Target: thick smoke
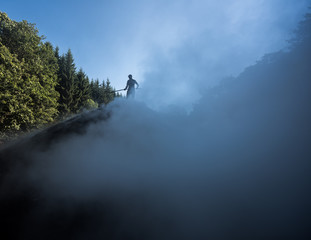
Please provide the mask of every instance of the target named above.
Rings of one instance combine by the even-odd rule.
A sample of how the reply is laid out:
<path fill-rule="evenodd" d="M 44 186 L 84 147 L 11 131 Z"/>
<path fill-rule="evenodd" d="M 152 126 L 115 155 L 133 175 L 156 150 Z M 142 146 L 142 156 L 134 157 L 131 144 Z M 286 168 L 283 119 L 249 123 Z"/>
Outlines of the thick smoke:
<path fill-rule="evenodd" d="M 58 129 L 40 135 L 36 147 L 32 142 L 17 146 L 2 152 L 2 158 L 6 160 L 6 171 L 2 170 L 1 201 L 1 210 L 8 219 L 0 224 L 8 229 L 17 229 L 20 235 L 13 235 L 22 239 L 44 238 L 105 239 L 308 239 L 310 235 L 310 186 L 311 150 L 310 146 L 311 100 L 310 64 L 311 60 L 310 37 L 306 37 L 303 42 L 296 45 L 289 51 L 270 54 L 235 78 L 230 78 L 204 92 L 189 114 L 175 109 L 164 112 L 152 110 L 143 102 L 120 99 L 99 110 L 87 114 L 85 118 L 74 119 Z M 13 149 L 27 155 L 18 157 L 14 168 L 8 165 Z M 55 137 L 74 125 L 77 133 L 67 133 L 61 138 Z M 54 138 L 44 147 L 40 147 L 46 135 L 48 139 Z M 305 35 L 311 36 L 308 30 Z"/>
<path fill-rule="evenodd" d="M 279 50 L 287 46 L 286 39 L 290 38 L 290 34 L 303 15 L 308 3 L 304 1 L 263 1 L 244 1 L 230 0 L 225 3 L 221 1 L 198 0 L 189 5 L 188 1 L 179 1 L 172 6 L 168 5 L 165 13 L 157 14 L 155 8 L 152 19 L 160 28 L 147 22 L 147 27 L 153 31 L 144 31 L 147 36 L 143 35 L 142 39 L 146 38 L 152 42 L 159 40 L 154 43 L 155 46 L 142 65 L 146 75 L 136 80 L 146 79 L 141 85 L 143 89 L 137 95 L 138 99 L 142 100 L 150 107 L 159 111 L 171 110 L 172 106 L 190 111 L 195 103 L 205 94 L 206 89 L 219 83 L 224 77 L 237 76 L 249 65 L 253 64 L 265 54 Z M 171 33 L 174 37 L 174 41 L 170 41 Z M 295 11 L 293 11 L 293 4 L 295 4 Z"/>

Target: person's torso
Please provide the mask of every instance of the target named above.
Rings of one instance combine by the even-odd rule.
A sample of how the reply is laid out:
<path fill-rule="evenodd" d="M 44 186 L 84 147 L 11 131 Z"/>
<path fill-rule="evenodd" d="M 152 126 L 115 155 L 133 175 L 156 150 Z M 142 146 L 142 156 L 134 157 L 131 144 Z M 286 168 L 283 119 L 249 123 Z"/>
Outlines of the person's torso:
<path fill-rule="evenodd" d="M 131 89 L 135 87 L 136 81 L 133 79 L 128 80 L 128 83 L 127 83 L 129 87 L 129 89 Z"/>

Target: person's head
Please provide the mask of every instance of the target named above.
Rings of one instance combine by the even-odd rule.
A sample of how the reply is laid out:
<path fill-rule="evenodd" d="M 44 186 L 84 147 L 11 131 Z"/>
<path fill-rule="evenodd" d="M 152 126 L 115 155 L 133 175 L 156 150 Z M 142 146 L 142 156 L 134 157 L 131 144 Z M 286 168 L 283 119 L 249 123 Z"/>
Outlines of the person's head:
<path fill-rule="evenodd" d="M 128 76 L 129 79 L 132 79 L 132 75 L 130 73 Z"/>

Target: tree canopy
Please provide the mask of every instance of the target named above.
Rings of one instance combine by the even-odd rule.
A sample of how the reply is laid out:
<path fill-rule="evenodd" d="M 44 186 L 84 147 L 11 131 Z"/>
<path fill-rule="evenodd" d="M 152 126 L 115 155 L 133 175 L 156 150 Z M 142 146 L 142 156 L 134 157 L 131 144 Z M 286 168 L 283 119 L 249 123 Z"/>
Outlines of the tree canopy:
<path fill-rule="evenodd" d="M 109 80 L 99 89 L 93 88 L 87 75 L 81 68 L 77 72 L 73 55 L 70 49 L 64 54 L 60 55 L 58 47 L 54 48 L 50 42 L 45 41 L 44 36 L 40 36 L 38 30 L 35 25 L 24 20 L 19 22 L 10 19 L 6 13 L 0 12 L 0 79 L 1 83 L 0 88 L 0 133 L 15 133 L 21 131 L 26 131 L 54 121 L 59 118 L 80 112 L 84 109 L 96 107 L 100 104 L 106 104 L 113 100 L 116 95 L 112 91 Z M 99 94 L 97 97 L 97 90 Z"/>
<path fill-rule="evenodd" d="M 10 20 L 5 13 L 0 13 L 0 34 L 1 60 L 0 64 L 1 72 L 1 90 L 0 94 L 1 104 L 1 122 L 1 131 L 5 129 L 27 130 L 33 127 L 53 121 L 58 112 L 57 109 L 58 104 L 57 102 L 59 95 L 55 89 L 57 76 L 56 74 L 58 67 L 56 58 L 55 58 L 52 45 L 48 42 L 43 43 L 43 37 L 38 36 L 38 31 L 33 24 L 29 24 L 27 21 L 17 22 Z"/>

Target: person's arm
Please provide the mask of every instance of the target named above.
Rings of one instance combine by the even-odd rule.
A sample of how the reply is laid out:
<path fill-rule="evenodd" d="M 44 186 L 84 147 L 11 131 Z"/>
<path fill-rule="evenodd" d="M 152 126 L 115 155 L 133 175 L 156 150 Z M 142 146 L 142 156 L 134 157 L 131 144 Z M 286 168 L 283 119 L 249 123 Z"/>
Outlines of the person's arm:
<path fill-rule="evenodd" d="M 125 88 L 124 87 L 124 91 L 125 89 L 126 91 L 129 86 L 129 82 L 127 80 L 127 84 Z"/>
<path fill-rule="evenodd" d="M 139 85 L 135 79 L 135 84 L 137 85 L 136 89 L 139 88 Z"/>

